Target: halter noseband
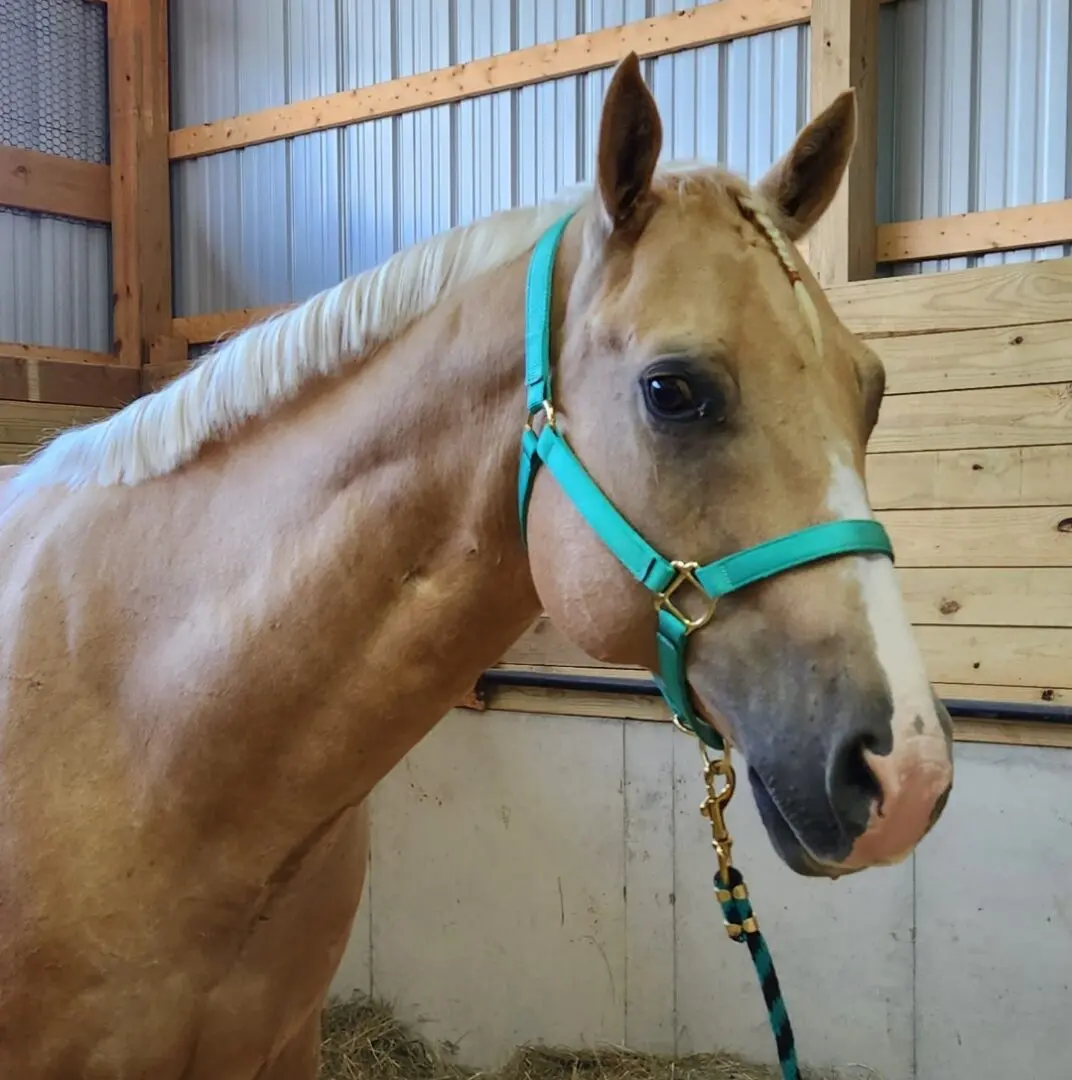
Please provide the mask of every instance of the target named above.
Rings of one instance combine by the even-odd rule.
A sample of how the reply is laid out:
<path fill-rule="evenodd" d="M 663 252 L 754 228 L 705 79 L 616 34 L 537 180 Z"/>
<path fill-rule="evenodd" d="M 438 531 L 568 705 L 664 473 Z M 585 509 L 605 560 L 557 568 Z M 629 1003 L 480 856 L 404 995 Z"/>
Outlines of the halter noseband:
<path fill-rule="evenodd" d="M 688 691 L 685 672 L 687 638 L 712 620 L 720 597 L 762 580 L 815 561 L 851 553 L 883 554 L 893 559 L 892 543 L 882 524 L 868 519 L 828 521 L 778 537 L 704 565 L 664 558 L 624 519 L 584 468 L 556 427 L 552 393 L 550 346 L 553 268 L 561 238 L 575 211 L 570 211 L 549 228 L 536 244 L 531 257 L 526 285 L 525 332 L 527 419 L 522 435 L 518 487 L 518 507 L 522 536 L 526 535 L 528 504 L 540 464 L 546 465 L 566 494 L 602 540 L 636 580 L 653 592 L 658 617 L 657 648 L 659 671 L 653 678 L 677 722 L 714 750 L 723 749 L 722 739 L 714 728 L 695 714 Z M 802 305 L 812 303 L 772 224 L 751 207 L 743 206 L 772 243 Z M 689 619 L 671 599 L 686 582 L 704 596 L 707 608 L 699 619 Z M 804 308 L 813 335 L 817 334 L 817 312 Z M 545 420 L 538 434 L 533 427 L 533 418 L 542 410 Z"/>

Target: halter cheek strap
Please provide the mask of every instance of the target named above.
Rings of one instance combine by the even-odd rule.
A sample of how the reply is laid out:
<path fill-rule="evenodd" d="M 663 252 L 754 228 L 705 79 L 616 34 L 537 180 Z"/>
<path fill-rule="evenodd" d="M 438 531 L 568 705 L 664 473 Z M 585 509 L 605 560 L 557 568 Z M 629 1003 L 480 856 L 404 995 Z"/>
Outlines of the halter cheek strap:
<path fill-rule="evenodd" d="M 867 519 L 830 521 L 786 534 L 704 565 L 668 559 L 656 550 L 625 520 L 581 464 L 557 428 L 553 404 L 550 348 L 553 269 L 561 238 L 574 212 L 570 211 L 549 228 L 537 242 L 530 261 L 526 286 L 525 333 L 527 420 L 522 434 L 518 489 L 518 511 L 521 530 L 525 537 L 529 502 L 538 468 L 545 465 L 590 526 L 633 577 L 652 592 L 658 616 L 656 636 L 659 669 L 653 678 L 678 723 L 714 750 L 723 749 L 722 738 L 693 709 L 686 680 L 686 649 L 688 637 L 712 620 L 719 598 L 770 577 L 816 561 L 852 553 L 894 555 L 886 529 L 876 521 Z M 699 592 L 707 602 L 704 614 L 692 620 L 674 603 L 673 596 L 685 585 Z M 533 425 L 535 415 L 543 411 L 544 421 L 538 434 Z M 769 239 L 771 226 L 760 220 L 759 226 Z M 785 265 L 785 255 L 772 238 L 779 259 Z M 812 310 L 808 324 L 818 322 Z"/>

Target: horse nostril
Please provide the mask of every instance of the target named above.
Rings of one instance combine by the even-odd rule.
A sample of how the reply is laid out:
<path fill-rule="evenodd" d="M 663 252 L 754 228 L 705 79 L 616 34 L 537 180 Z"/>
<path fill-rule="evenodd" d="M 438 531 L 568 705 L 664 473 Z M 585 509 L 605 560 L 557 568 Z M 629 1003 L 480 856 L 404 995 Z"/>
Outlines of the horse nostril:
<path fill-rule="evenodd" d="M 882 803 L 882 785 L 866 761 L 865 752 L 874 750 L 875 741 L 870 734 L 850 733 L 838 740 L 831 753 L 827 770 L 827 789 L 831 804 L 842 827 L 848 835 L 855 837 L 866 829 L 870 819 L 872 805 Z"/>

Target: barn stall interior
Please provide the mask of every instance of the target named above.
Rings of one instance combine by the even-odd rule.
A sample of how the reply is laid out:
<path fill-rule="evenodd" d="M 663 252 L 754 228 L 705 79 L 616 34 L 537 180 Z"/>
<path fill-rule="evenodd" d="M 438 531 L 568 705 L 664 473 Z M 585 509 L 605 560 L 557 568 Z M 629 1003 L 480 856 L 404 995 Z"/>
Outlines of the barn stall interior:
<path fill-rule="evenodd" d="M 802 249 L 840 316 L 884 358 L 889 387 L 867 461 L 871 500 L 894 540 L 901 580 L 932 678 L 956 717 L 957 786 L 941 824 L 907 863 L 832 884 L 799 879 L 775 859 L 747 794 L 730 809 L 737 854 L 776 959 L 804 1062 L 858 1076 L 955 1080 L 1020 1072 L 1039 1080 L 1065 1080 L 1072 923 L 1072 812 L 1072 170 L 1069 0 L 722 0 L 697 6 L 664 0 L 210 0 L 142 0 L 0 0 L 0 458 L 16 462 L 52 430 L 109 413 L 176 374 L 215 340 L 435 232 L 592 178 L 595 127 L 612 64 L 634 48 L 666 122 L 664 158 L 716 160 L 755 179 L 784 151 L 806 119 L 848 86 L 858 90 L 862 136 L 842 192 Z M 616 1044 L 673 1056 L 720 1049 L 771 1062 L 774 1050 L 747 953 L 726 941 L 710 885 L 713 866 L 696 751 L 673 727 L 645 672 L 596 664 L 540 620 L 374 794 L 367 890 L 334 989 L 382 996 L 425 1037 L 472 1065 L 496 1067 L 521 1043 Z"/>

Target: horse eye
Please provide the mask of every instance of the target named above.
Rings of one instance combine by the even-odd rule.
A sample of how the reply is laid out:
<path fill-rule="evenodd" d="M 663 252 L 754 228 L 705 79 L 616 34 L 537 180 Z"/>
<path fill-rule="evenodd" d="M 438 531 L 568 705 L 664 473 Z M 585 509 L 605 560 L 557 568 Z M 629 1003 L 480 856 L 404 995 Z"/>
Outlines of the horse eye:
<path fill-rule="evenodd" d="M 658 415 L 668 418 L 674 418 L 695 410 L 695 398 L 691 387 L 686 378 L 676 375 L 663 374 L 648 377 L 644 384 L 645 394 L 649 408 Z"/>

